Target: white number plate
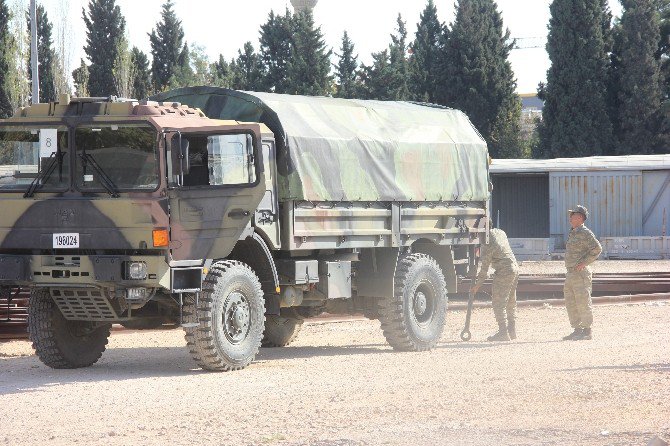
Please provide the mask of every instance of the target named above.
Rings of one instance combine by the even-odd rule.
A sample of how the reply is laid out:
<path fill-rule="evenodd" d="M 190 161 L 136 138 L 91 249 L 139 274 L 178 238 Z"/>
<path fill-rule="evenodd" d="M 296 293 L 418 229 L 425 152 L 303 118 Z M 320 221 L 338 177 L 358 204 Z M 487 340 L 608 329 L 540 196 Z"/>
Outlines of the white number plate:
<path fill-rule="evenodd" d="M 79 248 L 79 233 L 62 233 L 60 234 L 53 234 L 53 248 Z"/>

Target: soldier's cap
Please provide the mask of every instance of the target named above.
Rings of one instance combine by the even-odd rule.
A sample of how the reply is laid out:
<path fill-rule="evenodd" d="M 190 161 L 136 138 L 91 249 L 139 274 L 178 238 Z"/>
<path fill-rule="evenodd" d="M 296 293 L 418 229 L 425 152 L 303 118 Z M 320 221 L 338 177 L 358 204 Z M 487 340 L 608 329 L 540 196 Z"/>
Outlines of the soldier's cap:
<path fill-rule="evenodd" d="M 587 208 L 581 205 L 578 205 L 573 208 L 575 209 L 568 210 L 569 215 L 571 215 L 574 213 L 580 213 L 584 216 L 585 220 L 588 219 L 589 215 Z"/>

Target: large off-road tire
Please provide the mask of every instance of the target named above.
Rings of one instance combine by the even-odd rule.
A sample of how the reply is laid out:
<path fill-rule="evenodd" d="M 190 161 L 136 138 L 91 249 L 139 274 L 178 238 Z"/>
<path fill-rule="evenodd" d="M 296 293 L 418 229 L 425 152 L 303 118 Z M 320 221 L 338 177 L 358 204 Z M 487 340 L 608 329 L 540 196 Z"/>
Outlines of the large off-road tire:
<path fill-rule="evenodd" d="M 111 324 L 103 324 L 92 322 L 66 320 L 52 299 L 47 288 L 34 288 L 31 292 L 29 307 L 28 328 L 31 341 L 38 357 L 45 365 L 57 369 L 69 369 L 87 367 L 97 362 L 105 350 L 110 332 Z"/>
<path fill-rule="evenodd" d="M 227 371 L 243 369 L 253 361 L 261 345 L 265 319 L 265 304 L 259 279 L 250 267 L 241 262 L 224 260 L 213 264 L 203 283 L 203 289 L 197 305 L 193 297 L 188 298 L 184 308 L 185 336 L 189 350 L 196 363 L 205 370 L 216 371 Z M 195 323 L 199 325 L 192 327 L 188 326 Z"/>
<path fill-rule="evenodd" d="M 384 335 L 388 342 L 395 350 L 408 351 L 421 351 L 430 350 L 440 338 L 444 329 L 448 299 L 445 278 L 437 262 L 429 256 L 422 254 L 402 255 L 398 260 L 394 281 L 394 296 L 379 299 L 379 317 Z"/>
<path fill-rule="evenodd" d="M 287 346 L 295 340 L 301 329 L 304 321 L 302 317 L 298 316 L 297 312 L 288 310 L 282 311 L 280 316 L 270 315 L 266 316 L 264 335 L 262 341 L 262 347 L 283 347 Z"/>

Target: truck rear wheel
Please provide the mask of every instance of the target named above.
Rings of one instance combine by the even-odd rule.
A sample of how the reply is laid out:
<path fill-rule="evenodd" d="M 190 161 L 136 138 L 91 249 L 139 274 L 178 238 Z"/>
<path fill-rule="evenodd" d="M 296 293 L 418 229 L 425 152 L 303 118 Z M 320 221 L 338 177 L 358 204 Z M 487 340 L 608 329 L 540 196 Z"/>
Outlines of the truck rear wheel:
<path fill-rule="evenodd" d="M 303 325 L 304 319 L 298 316 L 295 310 L 291 309 L 287 309 L 287 311 L 282 310 L 281 315 L 270 315 L 266 316 L 264 336 L 262 342 L 262 347 L 283 347 L 287 346 L 295 340 Z"/>
<path fill-rule="evenodd" d="M 29 313 L 28 322 L 30 338 L 37 355 L 44 364 L 54 369 L 69 369 L 87 367 L 97 362 L 106 348 L 110 331 L 111 324 L 100 324 L 95 322 L 73 321 L 65 319 L 51 297 L 47 288 L 34 288 L 31 292 L 29 304 Z"/>
<path fill-rule="evenodd" d="M 437 262 L 429 256 L 422 254 L 413 254 L 400 257 L 397 264 L 394 282 L 394 295 L 379 300 L 379 317 L 384 334 L 388 342 L 395 350 L 408 351 L 421 351 L 430 350 L 440 338 L 444 329 L 448 299 L 445 278 Z"/>
<path fill-rule="evenodd" d="M 203 290 L 197 306 L 194 297 L 188 299 L 184 309 L 184 320 L 188 323 L 197 323 L 197 326 L 185 328 L 185 336 L 189 350 L 196 363 L 205 370 L 216 371 L 227 371 L 243 369 L 252 362 L 259 350 L 263 335 L 265 306 L 260 281 L 251 268 L 244 263 L 226 260 L 214 263 L 203 283 Z"/>

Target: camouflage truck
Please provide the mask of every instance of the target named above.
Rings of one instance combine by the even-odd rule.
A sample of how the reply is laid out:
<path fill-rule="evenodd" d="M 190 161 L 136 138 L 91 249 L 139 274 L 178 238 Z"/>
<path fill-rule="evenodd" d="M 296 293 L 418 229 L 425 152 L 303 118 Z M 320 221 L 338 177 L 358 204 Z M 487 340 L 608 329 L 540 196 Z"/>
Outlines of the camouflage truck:
<path fill-rule="evenodd" d="M 30 288 L 29 333 L 38 357 L 51 368 L 75 368 L 93 365 L 105 350 L 112 323 L 140 329 L 183 326 L 189 351 L 201 368 L 216 371 L 240 370 L 252 361 L 261 346 L 286 346 L 296 337 L 305 319 L 327 312 L 357 314 L 380 320 L 383 333 L 393 349 L 415 351 L 433 348 L 444 330 L 448 293 L 457 292 L 457 278 L 475 266 L 475 248 L 487 238 L 488 160 L 487 146 L 464 114 L 458 111 L 419 104 L 314 98 L 254 93 L 202 87 L 172 91 L 146 101 L 64 97 L 58 102 L 22 108 L 14 117 L 0 122 L 0 290 L 6 294 Z"/>

